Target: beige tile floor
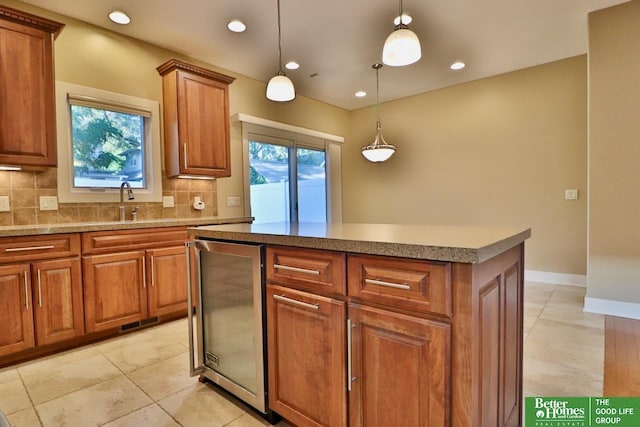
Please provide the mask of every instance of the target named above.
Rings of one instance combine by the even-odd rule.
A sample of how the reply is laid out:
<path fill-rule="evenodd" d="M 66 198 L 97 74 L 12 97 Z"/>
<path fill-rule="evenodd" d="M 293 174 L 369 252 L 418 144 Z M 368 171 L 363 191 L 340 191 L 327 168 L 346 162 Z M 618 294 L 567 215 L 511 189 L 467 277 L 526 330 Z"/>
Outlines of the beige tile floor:
<path fill-rule="evenodd" d="M 0 407 L 13 427 L 32 426 L 62 426 L 75 427 L 104 426 L 158 427 L 171 426 L 197 426 L 260 427 L 268 424 L 188 375 L 188 345 L 185 320 L 178 320 L 90 346 L 0 370 Z M 586 288 L 527 282 L 525 292 L 524 396 L 601 396 L 603 380 L 604 316 L 583 313 L 581 308 Z"/>

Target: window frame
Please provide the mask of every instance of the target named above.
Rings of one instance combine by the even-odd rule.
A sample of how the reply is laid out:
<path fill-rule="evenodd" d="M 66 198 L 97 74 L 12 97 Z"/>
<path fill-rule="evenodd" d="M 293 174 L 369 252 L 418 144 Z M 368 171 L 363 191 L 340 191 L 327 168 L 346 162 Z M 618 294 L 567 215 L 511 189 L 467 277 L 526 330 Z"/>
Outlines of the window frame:
<path fill-rule="evenodd" d="M 58 153 L 58 198 L 60 203 L 119 202 L 120 188 L 88 188 L 74 187 L 74 171 L 73 164 L 71 103 L 69 98 L 84 99 L 91 102 L 95 108 L 103 108 L 107 110 L 125 110 L 144 112 L 144 140 L 147 188 L 134 189 L 135 200 L 139 202 L 162 202 L 162 178 L 160 118 L 160 107 L 157 101 L 132 96 L 60 81 L 56 81 L 56 110 L 58 139 L 57 143 Z"/>

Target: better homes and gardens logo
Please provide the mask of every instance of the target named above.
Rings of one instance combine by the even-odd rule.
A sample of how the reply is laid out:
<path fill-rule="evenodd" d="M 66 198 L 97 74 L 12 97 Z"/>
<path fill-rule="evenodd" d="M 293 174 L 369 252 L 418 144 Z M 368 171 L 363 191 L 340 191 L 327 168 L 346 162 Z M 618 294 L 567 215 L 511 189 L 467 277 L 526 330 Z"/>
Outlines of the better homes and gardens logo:
<path fill-rule="evenodd" d="M 535 397 L 533 400 L 533 410 L 535 414 L 535 424 L 531 424 L 527 422 L 526 426 L 565 426 L 582 427 L 587 425 L 586 421 L 588 401 L 588 398 L 551 398 Z M 527 408 L 529 411 L 529 404 Z"/>
<path fill-rule="evenodd" d="M 584 397 L 525 397 L 525 427 L 584 427 L 601 426 L 640 427 L 640 397 L 614 397 L 610 398 L 604 397 L 600 398 Z"/>

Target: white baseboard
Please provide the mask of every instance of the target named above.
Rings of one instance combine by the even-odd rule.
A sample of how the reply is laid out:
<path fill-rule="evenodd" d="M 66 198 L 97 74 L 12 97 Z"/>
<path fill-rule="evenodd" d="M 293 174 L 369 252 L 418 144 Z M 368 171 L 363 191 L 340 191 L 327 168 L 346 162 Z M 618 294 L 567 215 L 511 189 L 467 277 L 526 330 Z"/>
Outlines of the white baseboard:
<path fill-rule="evenodd" d="M 586 275 L 580 275 L 560 273 L 531 270 L 525 270 L 525 280 L 530 281 L 546 283 L 566 285 L 586 286 Z"/>
<path fill-rule="evenodd" d="M 634 319 L 640 319 L 640 304 L 619 301 L 588 297 L 585 297 L 583 311 L 587 312 Z"/>

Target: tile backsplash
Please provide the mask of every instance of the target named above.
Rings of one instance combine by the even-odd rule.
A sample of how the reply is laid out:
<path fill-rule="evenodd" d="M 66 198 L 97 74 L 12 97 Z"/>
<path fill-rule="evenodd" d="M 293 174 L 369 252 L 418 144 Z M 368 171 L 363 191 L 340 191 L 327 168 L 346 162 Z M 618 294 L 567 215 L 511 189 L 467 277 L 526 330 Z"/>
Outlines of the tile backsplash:
<path fill-rule="evenodd" d="M 9 196 L 10 212 L 0 212 L 0 226 L 9 226 L 112 221 L 119 221 L 119 203 L 58 203 L 58 211 L 40 211 L 39 206 L 39 196 L 57 196 L 57 168 L 49 168 L 44 172 L 21 171 L 0 171 L 0 196 Z M 172 179 L 162 176 L 163 196 L 174 196 L 174 207 L 164 209 L 161 202 L 154 203 L 127 201 L 127 217 L 130 218 L 130 209 L 135 206 L 139 207 L 138 220 L 199 218 L 204 217 L 217 216 L 217 184 L 215 180 L 179 179 Z M 194 197 L 200 197 L 206 206 L 201 212 L 192 208 Z"/>

